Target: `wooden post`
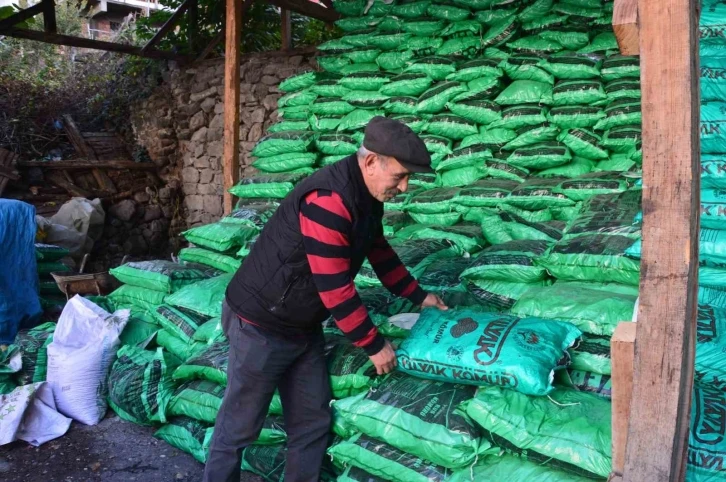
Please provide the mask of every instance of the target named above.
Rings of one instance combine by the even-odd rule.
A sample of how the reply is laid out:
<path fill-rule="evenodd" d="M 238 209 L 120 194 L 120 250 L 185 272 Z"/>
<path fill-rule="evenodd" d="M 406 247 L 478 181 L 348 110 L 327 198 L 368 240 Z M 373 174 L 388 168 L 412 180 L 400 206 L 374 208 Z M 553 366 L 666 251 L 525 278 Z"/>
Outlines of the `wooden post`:
<path fill-rule="evenodd" d="M 292 49 L 292 39 L 291 12 L 288 10 L 283 8 L 280 10 L 281 16 L 281 50 L 286 51 Z"/>
<path fill-rule="evenodd" d="M 57 33 L 57 25 L 55 11 L 55 7 L 54 0 L 42 0 L 43 8 L 43 12 L 44 28 L 45 32 L 50 33 Z"/>
<path fill-rule="evenodd" d="M 611 339 L 611 351 L 612 373 L 611 378 L 612 392 L 612 471 L 614 475 L 622 475 L 624 469 L 627 435 L 633 384 L 633 370 L 635 343 L 637 323 L 629 322 L 622 322 L 617 327 Z"/>
<path fill-rule="evenodd" d="M 224 182 L 223 205 L 225 214 L 231 213 L 233 206 L 233 197 L 228 191 L 239 180 L 239 129 L 240 117 L 239 113 L 240 105 L 240 57 L 242 10 L 242 4 L 240 0 L 226 0 L 225 57 L 224 100 L 223 178 Z"/>
<path fill-rule="evenodd" d="M 638 19 L 638 0 L 615 0 L 612 23 L 614 32 L 622 55 L 639 55 L 640 49 L 639 42 Z"/>
<path fill-rule="evenodd" d="M 696 0 L 640 0 L 638 6 L 640 38 L 642 93 L 643 181 L 643 224 L 640 296 L 634 366 L 634 382 L 623 481 L 628 482 L 680 481 L 684 478 L 694 369 L 694 346 L 697 303 L 700 171 L 699 166 L 699 97 L 698 40 Z"/>

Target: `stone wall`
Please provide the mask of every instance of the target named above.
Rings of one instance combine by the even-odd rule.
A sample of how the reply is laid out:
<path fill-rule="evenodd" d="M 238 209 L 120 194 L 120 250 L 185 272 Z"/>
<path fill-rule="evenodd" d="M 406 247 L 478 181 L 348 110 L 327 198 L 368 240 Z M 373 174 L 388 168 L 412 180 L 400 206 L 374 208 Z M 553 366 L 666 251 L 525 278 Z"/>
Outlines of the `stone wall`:
<path fill-rule="evenodd" d="M 171 227 L 172 235 L 182 229 L 212 222 L 222 216 L 222 194 L 223 186 L 221 160 L 223 152 L 224 107 L 223 98 L 224 60 L 219 59 L 207 61 L 189 68 L 182 69 L 172 66 L 165 77 L 167 81 L 149 98 L 134 107 L 133 126 L 138 142 L 146 148 L 152 160 L 165 169 L 163 176 L 167 182 L 178 179 L 183 199 L 183 213 L 179 222 L 173 221 Z M 282 80 L 299 72 L 313 68 L 312 53 L 307 52 L 291 52 L 283 55 L 279 52 L 255 54 L 243 57 L 240 67 L 240 175 L 244 176 L 254 173 L 249 153 L 268 127 L 277 120 L 277 101 L 281 94 L 277 87 Z"/>

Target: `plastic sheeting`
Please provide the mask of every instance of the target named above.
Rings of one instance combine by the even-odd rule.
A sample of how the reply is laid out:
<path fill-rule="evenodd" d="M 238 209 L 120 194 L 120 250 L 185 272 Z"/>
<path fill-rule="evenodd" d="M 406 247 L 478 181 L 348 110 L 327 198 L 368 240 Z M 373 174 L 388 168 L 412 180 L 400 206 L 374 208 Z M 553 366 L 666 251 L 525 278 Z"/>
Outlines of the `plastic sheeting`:
<path fill-rule="evenodd" d="M 0 344 L 8 344 L 12 343 L 20 326 L 29 325 L 42 314 L 38 293 L 39 289 L 35 250 L 35 208 L 31 205 L 17 201 L 0 199 L 0 244 L 3 248 L 0 252 L 0 319 Z"/>

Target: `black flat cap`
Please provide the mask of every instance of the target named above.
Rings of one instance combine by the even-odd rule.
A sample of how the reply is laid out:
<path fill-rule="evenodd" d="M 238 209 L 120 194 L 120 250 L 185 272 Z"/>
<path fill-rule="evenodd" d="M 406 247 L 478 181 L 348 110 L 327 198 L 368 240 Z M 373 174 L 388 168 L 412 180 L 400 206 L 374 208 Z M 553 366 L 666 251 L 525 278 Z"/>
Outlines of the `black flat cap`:
<path fill-rule="evenodd" d="M 434 172 L 431 166 L 431 158 L 424 141 L 406 125 L 396 120 L 376 115 L 366 126 L 363 143 L 363 147 L 377 154 L 393 157 L 411 172 L 418 173 L 427 173 Z"/>

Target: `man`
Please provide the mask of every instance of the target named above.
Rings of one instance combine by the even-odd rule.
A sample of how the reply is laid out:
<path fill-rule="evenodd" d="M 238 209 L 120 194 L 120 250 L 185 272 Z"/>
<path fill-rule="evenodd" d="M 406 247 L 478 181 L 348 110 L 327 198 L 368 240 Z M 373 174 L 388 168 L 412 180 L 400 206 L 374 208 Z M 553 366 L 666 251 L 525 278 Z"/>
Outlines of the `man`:
<path fill-rule="evenodd" d="M 431 172 L 430 157 L 422 140 L 402 123 L 383 117 L 374 117 L 366 128 L 363 146 L 359 152 L 319 171 L 302 182 L 288 195 L 262 231 L 250 253 L 228 287 L 222 315 L 223 328 L 229 340 L 228 384 L 218 416 L 204 476 L 204 482 L 238 482 L 240 478 L 241 451 L 258 438 L 274 391 L 279 388 L 288 437 L 285 482 L 318 482 L 327 445 L 331 419 L 329 404 L 331 399 L 321 323 L 331 315 L 353 344 L 366 351 L 379 374 L 389 373 L 397 366 L 393 347 L 377 331 L 358 295 L 353 280 L 367 256 L 383 284 L 394 294 L 406 297 L 417 305 L 447 309 L 440 298 L 421 289 L 384 238 L 382 226 L 383 202 L 406 190 L 411 172 Z"/>

